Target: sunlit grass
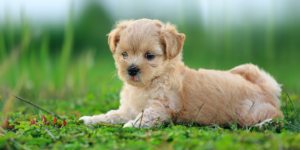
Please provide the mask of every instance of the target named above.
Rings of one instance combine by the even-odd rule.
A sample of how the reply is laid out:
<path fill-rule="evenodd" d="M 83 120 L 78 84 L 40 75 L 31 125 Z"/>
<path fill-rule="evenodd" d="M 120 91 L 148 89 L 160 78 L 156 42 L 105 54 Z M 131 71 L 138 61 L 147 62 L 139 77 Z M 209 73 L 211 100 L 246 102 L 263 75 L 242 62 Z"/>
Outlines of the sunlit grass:
<path fill-rule="evenodd" d="M 21 89 L 21 94 L 27 96 L 33 96 L 32 98 L 50 97 L 57 98 L 64 98 L 80 96 L 92 93 L 97 94 L 104 87 L 121 87 L 122 82 L 115 76 L 116 72 L 113 59 L 107 43 L 107 38 L 105 34 L 109 32 L 114 23 L 106 23 L 110 21 L 99 22 L 104 26 L 95 28 L 86 23 L 95 18 L 88 18 L 92 13 L 88 14 L 79 20 L 85 21 L 76 24 L 72 19 L 72 15 L 67 19 L 64 27 L 57 28 L 51 27 L 44 27 L 37 32 L 23 17 L 21 22 L 21 26 L 12 26 L 13 23 L 7 20 L 4 26 L 0 28 L 0 83 L 1 95 L 7 95 L 7 92 L 15 88 L 21 75 L 25 76 L 25 83 Z M 199 68 L 227 70 L 244 63 L 252 63 L 257 65 L 274 76 L 277 81 L 282 84 L 284 88 L 293 93 L 300 93 L 300 81 L 299 58 L 300 54 L 299 47 L 300 32 L 296 24 L 300 25 L 297 20 L 279 27 L 270 22 L 265 25 L 259 25 L 247 22 L 237 28 L 228 24 L 216 31 L 214 27 L 205 27 L 198 22 L 192 25 L 188 25 L 183 22 L 177 25 L 180 32 L 186 34 L 186 39 L 183 52 L 183 60 L 187 66 L 197 69 Z M 89 33 L 97 32 L 103 34 L 97 43 L 98 39 L 90 38 L 88 34 L 82 34 L 93 28 Z M 78 39 L 84 40 L 84 38 L 89 38 L 92 42 L 87 45 L 82 45 Z M 102 49 L 96 48 L 94 44 L 101 45 Z M 61 41 L 55 41 L 58 34 Z M 103 20 L 106 16 L 101 14 Z M 87 36 L 77 38 L 82 35 Z M 107 24 L 111 24 L 109 28 Z"/>

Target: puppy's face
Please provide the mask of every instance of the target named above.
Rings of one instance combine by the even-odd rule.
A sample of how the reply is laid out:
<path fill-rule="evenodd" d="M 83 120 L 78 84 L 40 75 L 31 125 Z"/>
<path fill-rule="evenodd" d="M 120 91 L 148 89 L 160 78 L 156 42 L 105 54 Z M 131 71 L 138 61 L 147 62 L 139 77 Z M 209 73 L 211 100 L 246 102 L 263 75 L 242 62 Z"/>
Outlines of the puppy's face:
<path fill-rule="evenodd" d="M 170 64 L 170 60 L 173 59 L 179 55 L 181 51 L 185 37 L 183 34 L 179 34 L 174 26 L 167 24 L 167 26 L 156 20 L 142 19 L 141 20 L 131 21 L 124 21 L 118 24 L 116 29 L 112 30 L 109 34 L 109 42 L 110 48 L 114 55 L 115 63 L 118 69 L 118 73 L 120 78 L 124 81 L 134 86 L 145 86 L 149 84 L 154 79 L 164 74 Z"/>
<path fill-rule="evenodd" d="M 160 74 L 161 68 L 163 68 L 165 64 L 164 62 L 165 56 L 163 50 L 163 46 L 159 43 L 159 39 L 155 36 L 149 37 L 147 39 L 145 35 L 140 35 L 144 38 L 139 39 L 140 42 L 132 41 L 133 38 L 131 37 L 120 40 L 115 52 L 114 57 L 116 65 L 118 69 L 118 73 L 120 78 L 124 81 L 128 82 L 130 84 L 139 86 L 140 85 L 144 85 L 151 81 L 155 76 Z"/>

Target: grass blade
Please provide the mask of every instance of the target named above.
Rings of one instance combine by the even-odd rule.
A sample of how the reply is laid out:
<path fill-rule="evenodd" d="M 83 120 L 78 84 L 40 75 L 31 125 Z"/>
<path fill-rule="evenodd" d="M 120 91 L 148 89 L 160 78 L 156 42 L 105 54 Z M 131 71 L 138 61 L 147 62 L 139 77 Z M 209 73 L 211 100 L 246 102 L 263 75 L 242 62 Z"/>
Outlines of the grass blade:
<path fill-rule="evenodd" d="M 53 115 L 59 119 L 61 119 L 58 115 L 43 108 L 25 99 L 21 97 L 17 96 L 13 94 L 11 94 L 12 96 L 18 99 L 31 105 L 35 107 L 48 113 L 52 115 Z"/>
<path fill-rule="evenodd" d="M 49 131 L 51 130 L 48 130 L 45 126 L 44 128 L 46 131 L 54 141 L 56 141 L 55 136 Z"/>
<path fill-rule="evenodd" d="M 190 124 L 192 125 L 195 121 L 195 120 L 197 117 L 200 111 L 205 103 L 205 101 L 200 107 L 194 119 L 194 121 Z"/>
<path fill-rule="evenodd" d="M 139 129 L 140 129 L 143 117 L 144 110 L 142 110 L 142 114 L 140 124 L 139 125 Z"/>
<path fill-rule="evenodd" d="M 295 109 L 293 104 L 286 90 L 284 89 L 283 89 L 287 96 L 290 102 L 294 112 L 295 112 Z"/>

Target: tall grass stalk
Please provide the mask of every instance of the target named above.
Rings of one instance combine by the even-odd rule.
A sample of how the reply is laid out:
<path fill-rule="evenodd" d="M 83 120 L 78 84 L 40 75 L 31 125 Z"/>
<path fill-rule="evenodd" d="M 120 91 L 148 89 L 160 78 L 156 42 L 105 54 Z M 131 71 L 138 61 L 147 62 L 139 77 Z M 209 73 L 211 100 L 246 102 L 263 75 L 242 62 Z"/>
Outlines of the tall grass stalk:
<path fill-rule="evenodd" d="M 6 55 L 6 48 L 4 39 L 3 32 L 2 33 L 3 28 L 0 27 L 0 60 L 1 58 L 0 63 L 4 61 L 6 57 L 7 53 Z"/>
<path fill-rule="evenodd" d="M 6 19 L 3 27 L 0 28 L 0 88 L 6 88 L 13 89 L 17 82 L 20 74 L 26 74 L 28 79 L 22 88 L 23 94 L 30 93 L 36 96 L 43 96 L 45 97 L 82 94 L 96 93 L 104 91 L 112 86 L 120 88 L 121 82 L 117 79 L 112 79 L 112 73 L 115 69 L 113 59 L 107 45 L 107 40 L 97 44 L 106 46 L 102 49 L 98 49 L 91 45 L 84 45 L 79 48 L 76 45 L 82 44 L 78 37 L 87 34 L 77 34 L 78 30 L 76 22 L 73 18 L 72 8 L 64 26 L 58 28 L 60 38 L 62 37 L 61 43 L 56 41 L 56 36 L 52 31 L 55 27 L 46 27 L 41 29 L 41 34 L 36 34 L 36 29 L 27 21 L 26 16 L 22 16 L 21 25 L 17 26 L 11 21 L 8 13 L 6 13 Z M 271 16 L 264 22 L 257 24 L 252 22 L 251 17 L 240 26 L 236 26 L 231 23 L 231 14 L 226 14 L 223 21 L 226 25 L 220 27 L 209 17 L 207 25 L 197 20 L 191 23 L 187 21 L 185 10 L 181 9 L 182 13 L 180 17 L 181 22 L 177 23 L 180 32 L 187 34 L 183 52 L 183 60 L 187 66 L 196 69 L 201 68 L 227 70 L 244 63 L 253 63 L 261 67 L 275 77 L 278 82 L 283 84 L 288 90 L 296 93 L 300 93 L 300 80 L 299 61 L 298 56 L 300 56 L 299 45 L 300 33 L 298 29 L 300 21 L 293 20 L 280 27 L 274 22 L 275 16 Z M 99 31 L 108 33 L 109 29 L 98 27 L 95 32 Z M 82 28 L 81 33 L 85 33 L 86 28 Z M 106 38 L 104 33 L 102 38 Z M 271 7 L 270 14 L 273 11 Z M 88 18 L 83 20 L 88 21 Z"/>
<path fill-rule="evenodd" d="M 72 6 L 70 10 L 70 11 L 66 24 L 65 28 L 64 41 L 61 53 L 60 62 L 60 72 L 63 73 L 59 76 L 58 77 L 59 81 L 58 86 L 59 84 L 59 88 L 63 88 L 62 87 L 65 82 L 67 76 L 66 72 L 68 67 L 68 62 L 69 64 L 72 49 L 73 41 L 73 17 Z"/>
<path fill-rule="evenodd" d="M 11 109 L 13 106 L 15 100 L 13 96 L 9 96 L 9 98 L 5 101 L 4 108 L 2 111 L 3 111 L 2 116 L 0 116 L 0 124 L 3 125 L 4 123 L 8 118 L 8 114 L 11 110 Z M 19 93 L 21 89 L 24 84 L 26 79 L 26 75 L 22 74 L 24 75 L 20 75 L 20 78 L 18 79 L 18 83 L 16 84 L 14 90 L 13 88 L 12 92 L 17 93 Z"/>

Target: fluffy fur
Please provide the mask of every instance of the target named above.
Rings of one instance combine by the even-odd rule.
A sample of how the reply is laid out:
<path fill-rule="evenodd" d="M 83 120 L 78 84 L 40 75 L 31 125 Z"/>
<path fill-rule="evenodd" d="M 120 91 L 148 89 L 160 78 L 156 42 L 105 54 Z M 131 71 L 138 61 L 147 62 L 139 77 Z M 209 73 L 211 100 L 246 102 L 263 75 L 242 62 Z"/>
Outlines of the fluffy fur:
<path fill-rule="evenodd" d="M 141 127 L 148 127 L 155 126 L 169 122 L 171 118 L 175 122 L 189 122 L 194 121 L 203 125 L 208 125 L 217 123 L 221 125 L 237 122 L 241 125 L 253 126 L 260 123 L 267 119 L 273 119 L 283 115 L 280 109 L 280 102 L 279 98 L 281 91 L 280 85 L 267 73 L 256 66 L 251 64 L 241 65 L 227 71 L 210 70 L 200 69 L 197 71 L 186 67 L 181 60 L 182 56 L 181 53 L 185 38 L 185 35 L 178 32 L 175 26 L 169 23 L 165 24 L 157 20 L 142 19 L 133 21 L 122 21 L 117 24 L 115 29 L 108 34 L 108 42 L 113 55 L 120 79 L 124 81 L 124 85 L 120 95 L 120 106 L 118 110 L 112 110 L 104 114 L 92 116 L 85 116 L 81 118 L 87 126 L 99 123 L 114 124 L 125 123 L 124 127 L 138 127 L 141 123 Z M 138 80 L 133 82 L 127 72 L 128 67 L 132 65 L 139 67 L 140 73 L 134 76 Z M 154 54 L 155 58 L 151 60 L 145 58 L 146 53 Z M 125 51 L 129 55 L 126 57 L 121 56 Z M 143 110 L 143 119 L 140 119 L 142 115 Z"/>

